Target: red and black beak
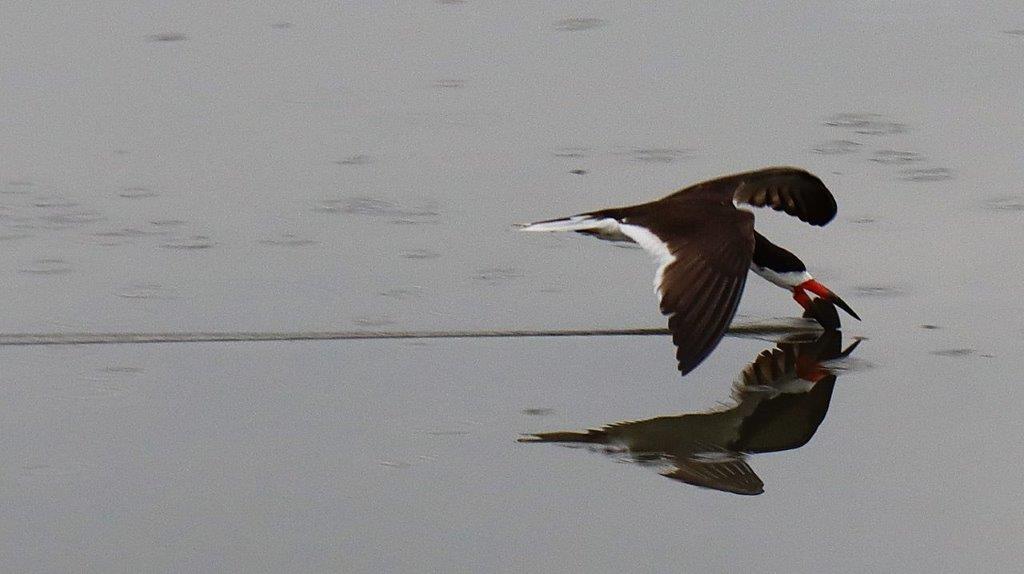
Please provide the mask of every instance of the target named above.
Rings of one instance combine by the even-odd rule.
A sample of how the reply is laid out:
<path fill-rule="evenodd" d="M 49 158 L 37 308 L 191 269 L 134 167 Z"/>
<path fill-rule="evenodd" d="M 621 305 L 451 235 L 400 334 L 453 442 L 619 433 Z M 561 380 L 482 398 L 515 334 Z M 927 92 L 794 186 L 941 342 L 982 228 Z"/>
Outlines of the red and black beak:
<path fill-rule="evenodd" d="M 808 291 L 827 301 L 831 302 L 857 320 L 861 320 L 859 316 L 837 295 L 816 280 L 810 279 L 798 285 L 794 289 L 794 293 L 793 298 L 802 306 L 806 309 L 810 309 L 811 302 Z"/>

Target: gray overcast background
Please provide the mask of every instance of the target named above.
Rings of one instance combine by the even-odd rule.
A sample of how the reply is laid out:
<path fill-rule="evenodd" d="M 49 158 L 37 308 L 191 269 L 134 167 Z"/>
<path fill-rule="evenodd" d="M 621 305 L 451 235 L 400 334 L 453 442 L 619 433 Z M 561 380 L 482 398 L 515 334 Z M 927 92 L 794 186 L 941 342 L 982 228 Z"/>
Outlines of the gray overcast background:
<path fill-rule="evenodd" d="M 1021 267 L 1024 16 L 1019 3 L 889 2 L 738 3 L 470 2 L 313 3 L 5 2 L 0 10 L 0 332 L 659 327 L 648 256 L 578 237 L 519 236 L 510 224 L 651 199 L 706 177 L 773 164 L 800 165 L 820 175 L 838 197 L 840 216 L 823 230 L 774 214 L 759 214 L 759 230 L 797 253 L 864 317 L 849 333 L 869 337 L 838 383 L 830 415 L 808 447 L 752 460 L 768 491 L 753 500 L 695 489 L 593 453 L 513 442 L 520 432 L 576 428 L 705 408 L 727 398 L 729 381 L 767 342 L 730 339 L 694 374 L 680 381 L 666 339 L 474 341 L 0 348 L 0 569 L 7 571 L 715 571 L 868 572 L 1017 571 L 1022 519 Z M 787 295 L 754 278 L 739 313 L 747 319 L 797 314 Z"/>

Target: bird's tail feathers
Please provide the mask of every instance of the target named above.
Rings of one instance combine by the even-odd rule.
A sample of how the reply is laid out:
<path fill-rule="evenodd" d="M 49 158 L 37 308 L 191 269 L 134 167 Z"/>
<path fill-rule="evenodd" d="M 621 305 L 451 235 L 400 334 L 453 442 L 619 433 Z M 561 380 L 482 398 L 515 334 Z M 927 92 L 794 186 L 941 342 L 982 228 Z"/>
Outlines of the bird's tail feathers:
<path fill-rule="evenodd" d="M 519 226 L 521 231 L 553 232 L 554 231 L 575 231 L 598 230 L 602 229 L 608 225 L 608 220 L 605 218 L 597 218 L 590 214 L 581 214 L 568 217 L 548 220 L 531 223 Z"/>
<path fill-rule="evenodd" d="M 518 439 L 518 442 L 542 442 L 565 443 L 602 443 L 608 441 L 608 434 L 606 430 L 602 429 L 590 429 L 585 431 L 564 431 L 541 433 L 526 435 Z"/>
<path fill-rule="evenodd" d="M 606 240 L 620 242 L 633 242 L 633 239 L 622 233 L 619 223 L 616 219 L 599 213 L 592 213 L 575 215 L 570 217 L 537 222 L 520 226 L 520 231 L 546 232 L 570 231 L 592 236 Z"/>

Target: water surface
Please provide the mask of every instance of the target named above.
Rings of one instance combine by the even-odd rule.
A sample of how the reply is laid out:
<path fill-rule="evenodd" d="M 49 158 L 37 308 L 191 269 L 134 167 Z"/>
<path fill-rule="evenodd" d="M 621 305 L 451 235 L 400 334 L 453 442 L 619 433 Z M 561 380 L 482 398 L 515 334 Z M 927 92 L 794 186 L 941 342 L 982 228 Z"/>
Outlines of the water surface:
<path fill-rule="evenodd" d="M 708 411 L 729 395 L 735 375 L 773 342 L 730 338 L 686 380 L 678 378 L 667 338 L 617 338 L 203 344 L 1 348 L 0 569 L 7 571 L 572 571 L 1015 572 L 1024 511 L 1018 479 L 1021 459 L 1022 250 L 1022 18 L 1018 4 L 716 3 L 710 6 L 584 2 L 448 2 L 240 5 L 9 4 L 0 15 L 0 270 L 4 278 L 0 333 L 602 328 L 663 326 L 650 291 L 652 264 L 643 253 L 577 237 L 521 236 L 510 224 L 653 199 L 704 178 L 769 165 L 799 165 L 819 174 L 838 198 L 839 217 L 821 230 L 777 214 L 758 214 L 760 232 L 797 253 L 865 319 L 845 326 L 846 338 L 867 337 L 836 378 L 827 416 L 805 447 L 751 459 L 765 493 L 749 497 L 690 486 L 591 452 L 515 442 L 525 434 Z M 739 312 L 748 321 L 798 313 L 786 294 L 754 278 Z"/>

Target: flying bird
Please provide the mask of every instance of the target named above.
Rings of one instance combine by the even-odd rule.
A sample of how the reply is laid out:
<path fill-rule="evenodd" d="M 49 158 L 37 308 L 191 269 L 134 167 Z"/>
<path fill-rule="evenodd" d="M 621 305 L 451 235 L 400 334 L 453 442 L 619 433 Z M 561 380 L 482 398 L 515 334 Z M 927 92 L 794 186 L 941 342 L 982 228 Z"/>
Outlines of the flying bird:
<path fill-rule="evenodd" d="M 791 167 L 772 167 L 717 178 L 692 185 L 656 201 L 632 206 L 599 210 L 563 218 L 541 221 L 522 226 L 522 230 L 539 232 L 570 231 L 612 241 L 634 242 L 654 256 L 658 263 L 654 283 L 662 314 L 668 316 L 680 372 L 685 375 L 699 365 L 720 342 L 737 310 L 749 269 L 774 284 L 791 292 L 793 299 L 808 311 L 812 310 L 812 295 L 828 300 L 858 320 L 858 316 L 844 301 L 809 274 L 804 263 L 791 252 L 772 243 L 754 229 L 754 214 L 742 207 L 767 207 L 784 212 L 812 225 L 823 226 L 834 218 L 837 208 L 834 197 L 819 178 L 804 170 Z"/>

